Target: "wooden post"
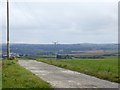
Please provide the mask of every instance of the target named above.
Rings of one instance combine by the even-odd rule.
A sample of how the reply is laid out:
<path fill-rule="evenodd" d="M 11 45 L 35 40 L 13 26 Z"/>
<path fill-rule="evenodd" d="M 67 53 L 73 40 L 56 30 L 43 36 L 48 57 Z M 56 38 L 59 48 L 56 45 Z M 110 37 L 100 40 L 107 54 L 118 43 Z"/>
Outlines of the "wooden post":
<path fill-rule="evenodd" d="M 7 59 L 11 58 L 10 57 L 10 50 L 9 37 L 9 1 L 7 0 Z"/>

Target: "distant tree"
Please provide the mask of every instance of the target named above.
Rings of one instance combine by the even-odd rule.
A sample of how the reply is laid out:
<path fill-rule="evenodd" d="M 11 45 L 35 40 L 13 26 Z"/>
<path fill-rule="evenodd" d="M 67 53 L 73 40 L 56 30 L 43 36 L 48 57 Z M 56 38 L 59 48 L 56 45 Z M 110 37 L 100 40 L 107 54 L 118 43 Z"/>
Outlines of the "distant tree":
<path fill-rule="evenodd" d="M 62 59 L 62 56 L 57 54 L 56 58 L 58 59 Z"/>

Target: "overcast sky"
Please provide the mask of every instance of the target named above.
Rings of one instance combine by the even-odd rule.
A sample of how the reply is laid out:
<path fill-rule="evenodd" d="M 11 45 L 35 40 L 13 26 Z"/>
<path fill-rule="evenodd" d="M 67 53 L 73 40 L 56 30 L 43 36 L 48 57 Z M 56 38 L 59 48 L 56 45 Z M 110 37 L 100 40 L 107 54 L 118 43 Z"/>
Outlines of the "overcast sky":
<path fill-rule="evenodd" d="M 80 1 L 74 0 L 55 0 L 57 1 L 52 0 L 46 1 L 48 0 L 42 1 L 44 0 L 38 1 L 38 0 L 33 2 L 32 0 L 28 2 L 29 1 L 19 2 L 15 2 L 12 0 L 10 0 L 10 42 L 13 43 L 29 43 L 33 44 L 40 43 L 38 44 L 48 43 L 52 43 L 53 41 L 57 41 L 60 43 L 117 43 L 118 39 L 118 23 L 117 25 L 118 19 L 118 4 L 117 0 L 88 0 L 83 0 L 85 1 L 79 0 Z M 2 42 L 5 43 L 6 41 L 6 2 L 2 2 L 0 5 L 0 11 L 2 14 L 0 17 L 0 30 L 1 28 L 0 35 L 2 32 Z"/>

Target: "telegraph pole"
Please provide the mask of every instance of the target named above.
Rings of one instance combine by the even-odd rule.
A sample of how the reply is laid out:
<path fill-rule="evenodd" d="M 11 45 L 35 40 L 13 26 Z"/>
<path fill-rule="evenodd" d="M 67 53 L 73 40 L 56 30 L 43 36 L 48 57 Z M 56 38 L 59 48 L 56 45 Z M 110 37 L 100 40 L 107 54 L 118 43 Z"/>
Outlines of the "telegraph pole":
<path fill-rule="evenodd" d="M 9 0 L 7 0 L 7 59 L 11 58 L 10 57 L 10 49 L 9 36 Z"/>

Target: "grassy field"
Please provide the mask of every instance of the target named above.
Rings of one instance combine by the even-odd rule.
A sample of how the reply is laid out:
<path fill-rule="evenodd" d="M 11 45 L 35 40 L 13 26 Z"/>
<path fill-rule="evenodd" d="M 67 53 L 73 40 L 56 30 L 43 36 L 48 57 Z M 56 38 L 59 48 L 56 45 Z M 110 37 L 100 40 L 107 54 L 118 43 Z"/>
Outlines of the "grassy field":
<path fill-rule="evenodd" d="M 44 89 L 44 90 L 48 89 L 52 90 L 50 85 L 33 74 L 24 68 L 18 65 L 16 60 L 3 60 L 2 67 L 2 87 L 5 88 L 32 88 L 29 90 L 35 90 L 33 89 L 37 90 L 34 88 L 42 88 L 42 90 Z"/>
<path fill-rule="evenodd" d="M 41 61 L 46 63 L 58 66 L 64 68 L 76 71 L 90 75 L 95 76 L 99 78 L 115 82 L 119 82 L 120 84 L 120 78 L 118 74 L 118 61 L 117 57 L 106 57 L 108 58 L 100 59 L 75 59 L 69 60 L 71 59 L 57 60 L 49 60 L 41 59 L 37 61 Z"/>
<path fill-rule="evenodd" d="M 0 89 L 2 89 L 2 61 L 0 59 Z"/>

